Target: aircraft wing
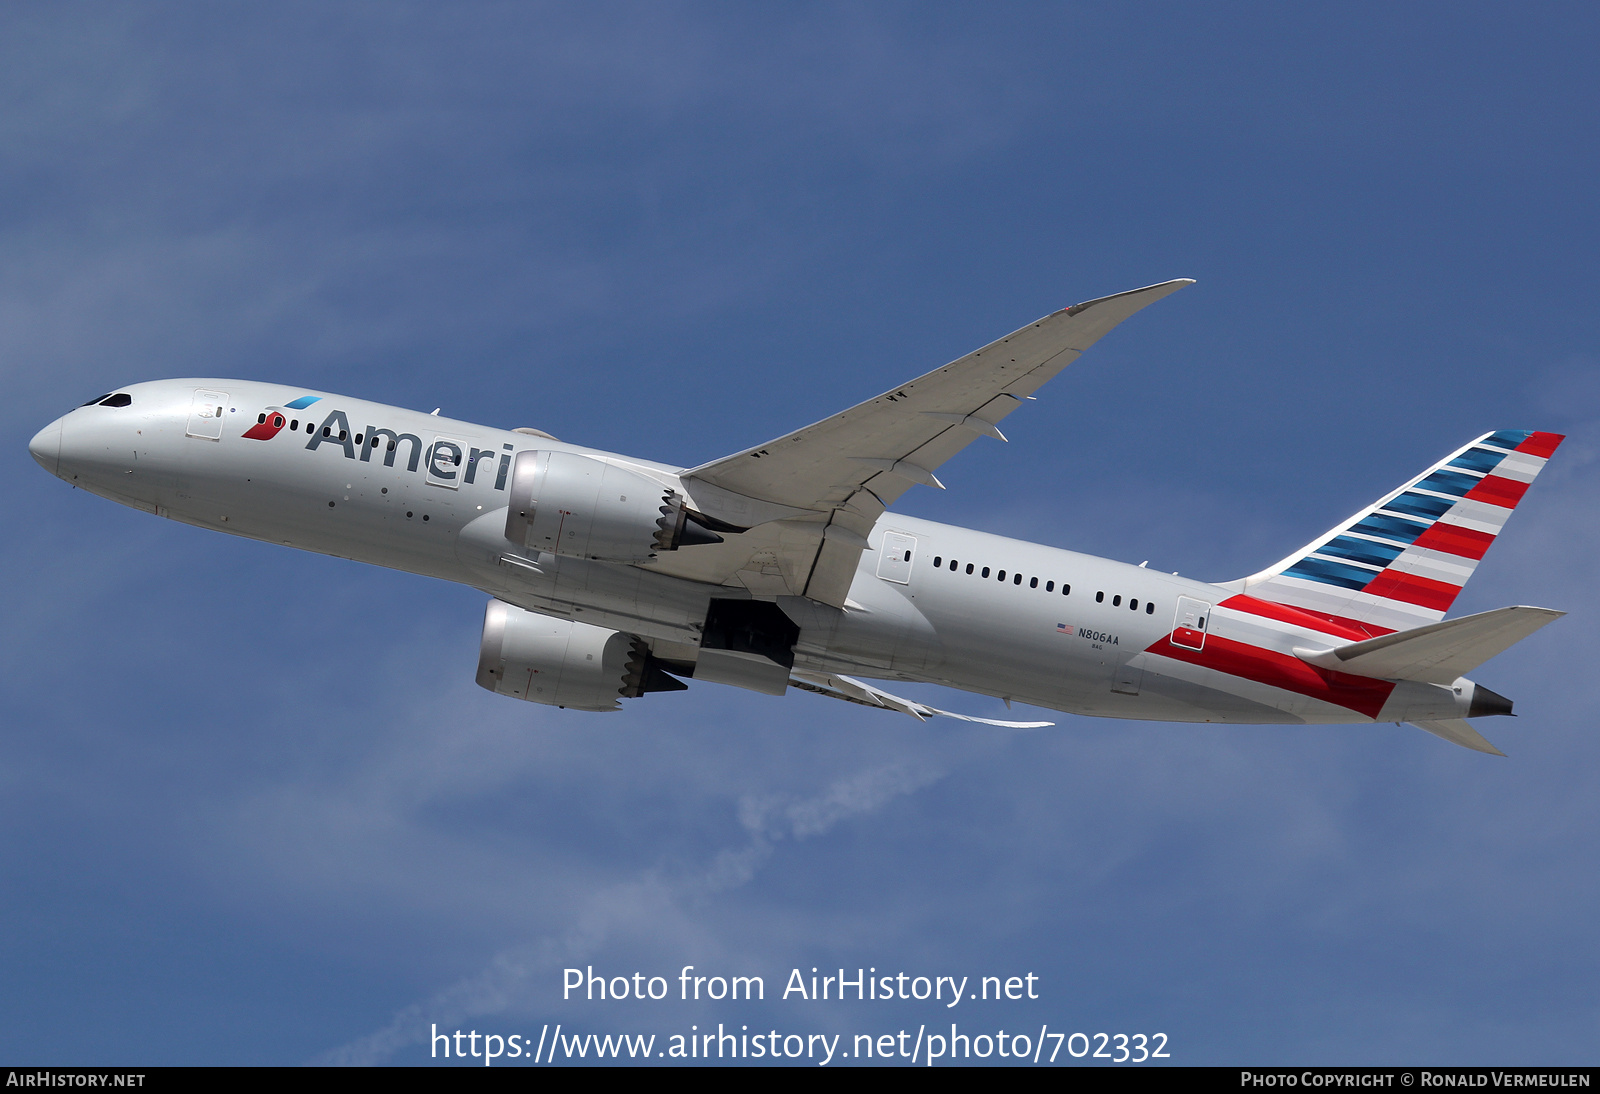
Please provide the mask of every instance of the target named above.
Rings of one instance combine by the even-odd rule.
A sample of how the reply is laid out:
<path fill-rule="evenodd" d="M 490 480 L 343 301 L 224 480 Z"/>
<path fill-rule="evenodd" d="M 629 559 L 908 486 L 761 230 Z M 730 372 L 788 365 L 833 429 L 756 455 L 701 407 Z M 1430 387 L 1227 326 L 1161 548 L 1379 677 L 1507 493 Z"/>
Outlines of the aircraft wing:
<path fill-rule="evenodd" d="M 942 487 L 933 472 L 982 434 L 1004 440 L 996 424 L 1112 328 L 1147 305 L 1191 283 L 1190 279 L 1179 279 L 1074 305 L 1046 316 L 966 356 L 849 409 L 767 443 L 686 471 L 681 476 L 698 510 L 726 524 L 747 527 L 761 514 L 784 523 L 782 571 L 790 576 L 787 591 L 841 607 L 869 533 L 883 511 L 915 483 Z"/>

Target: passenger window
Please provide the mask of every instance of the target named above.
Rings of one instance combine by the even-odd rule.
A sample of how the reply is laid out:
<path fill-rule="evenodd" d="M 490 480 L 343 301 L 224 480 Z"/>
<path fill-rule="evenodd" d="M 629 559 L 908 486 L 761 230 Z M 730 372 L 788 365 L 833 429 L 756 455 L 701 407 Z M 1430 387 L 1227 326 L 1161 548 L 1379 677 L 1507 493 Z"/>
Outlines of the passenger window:
<path fill-rule="evenodd" d="M 981 571 L 981 576 L 985 578 L 989 577 L 990 573 L 990 567 L 983 567 Z"/>
<path fill-rule="evenodd" d="M 1137 610 L 1139 602 L 1136 598 L 1130 600 L 1129 604 L 1130 610 Z"/>
<path fill-rule="evenodd" d="M 956 571 L 958 567 L 958 563 L 956 560 L 952 559 L 949 564 L 949 568 L 952 572 Z"/>
<path fill-rule="evenodd" d="M 935 568 L 940 568 L 942 565 L 942 556 L 936 556 L 934 562 Z M 358 439 L 359 442 L 359 436 Z"/>
<path fill-rule="evenodd" d="M 974 573 L 974 564 L 967 564 L 965 570 L 966 574 L 970 575 Z"/>
<path fill-rule="evenodd" d="M 1071 590 L 1070 584 L 1062 584 L 1062 595 L 1069 595 Z"/>
<path fill-rule="evenodd" d="M 258 415 L 258 424 L 264 424 L 266 421 L 266 415 L 264 412 Z"/>
<path fill-rule="evenodd" d="M 1020 586 L 1022 581 L 1022 576 L 1019 572 L 1014 575 L 1013 580 L 1014 585 Z"/>
<path fill-rule="evenodd" d="M 1145 611 L 1147 615 L 1153 614 L 1154 610 L 1154 606 L 1153 602 L 1147 602 L 1146 604 Z"/>
<path fill-rule="evenodd" d="M 1006 578 L 1006 571 L 1000 570 L 997 575 L 997 581 L 1004 582 Z"/>
<path fill-rule="evenodd" d="M 299 423 L 297 419 L 292 419 L 290 425 L 291 431 L 298 431 Z"/>
<path fill-rule="evenodd" d="M 1054 592 L 1054 584 L 1053 580 L 1051 581 L 1047 581 L 1046 586 L 1046 592 Z"/>
<path fill-rule="evenodd" d="M 910 550 L 905 551 L 903 561 L 910 562 L 912 553 Z M 341 432 L 341 437 L 343 435 Z"/>
<path fill-rule="evenodd" d="M 1121 606 L 1122 598 L 1119 594 L 1114 596 L 1112 600 L 1113 606 Z"/>
<path fill-rule="evenodd" d="M 1104 601 L 1104 595 L 1103 591 L 1097 591 L 1095 599 L 1098 604 Z"/>

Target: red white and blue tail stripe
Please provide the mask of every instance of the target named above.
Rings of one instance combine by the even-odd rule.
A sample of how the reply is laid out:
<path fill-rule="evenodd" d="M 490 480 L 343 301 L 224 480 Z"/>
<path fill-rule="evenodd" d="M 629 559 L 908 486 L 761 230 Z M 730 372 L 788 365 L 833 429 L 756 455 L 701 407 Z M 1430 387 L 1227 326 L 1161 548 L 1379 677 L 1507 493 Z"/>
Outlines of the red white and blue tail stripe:
<path fill-rule="evenodd" d="M 1300 608 L 1375 636 L 1440 621 L 1521 498 L 1564 437 L 1546 432 L 1503 430 L 1483 436 L 1275 566 L 1226 587 L 1260 599 Z"/>

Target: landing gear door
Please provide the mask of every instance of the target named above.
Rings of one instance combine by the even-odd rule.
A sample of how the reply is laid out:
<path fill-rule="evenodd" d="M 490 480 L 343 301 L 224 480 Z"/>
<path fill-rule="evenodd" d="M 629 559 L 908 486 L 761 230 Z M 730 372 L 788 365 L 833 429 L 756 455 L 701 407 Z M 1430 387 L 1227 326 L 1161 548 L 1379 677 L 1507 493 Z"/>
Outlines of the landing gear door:
<path fill-rule="evenodd" d="M 887 532 L 883 534 L 878 562 L 877 575 L 880 579 L 903 584 L 909 584 L 916 543 L 915 537 L 895 532 Z"/>
<path fill-rule="evenodd" d="M 1170 641 L 1173 645 L 1194 650 L 1203 650 L 1212 605 L 1192 598 L 1180 596 Z"/>
<path fill-rule="evenodd" d="M 219 440 L 222 432 L 222 417 L 228 398 L 227 394 L 207 389 L 197 389 L 194 395 L 186 431 L 188 436 L 206 439 Z"/>

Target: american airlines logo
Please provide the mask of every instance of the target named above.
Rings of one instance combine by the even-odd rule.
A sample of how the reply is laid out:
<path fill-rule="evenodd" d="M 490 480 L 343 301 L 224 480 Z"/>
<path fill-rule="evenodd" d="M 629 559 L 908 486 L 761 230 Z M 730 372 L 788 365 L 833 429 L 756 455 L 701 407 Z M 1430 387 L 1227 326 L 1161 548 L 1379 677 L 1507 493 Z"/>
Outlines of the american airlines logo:
<path fill-rule="evenodd" d="M 403 466 L 406 471 L 417 472 L 421 463 L 428 484 L 453 488 L 463 484 L 472 485 L 480 474 L 494 476 L 493 489 L 505 490 L 513 446 L 505 443 L 498 449 L 481 449 L 453 437 L 435 435 L 430 444 L 416 434 L 370 425 L 359 431 L 353 431 L 344 410 L 333 408 L 319 424 L 314 418 L 289 417 L 290 413 L 304 410 L 322 399 L 308 394 L 280 406 L 269 407 L 258 415 L 257 423 L 241 435 L 249 439 L 271 440 L 287 427 L 292 432 L 302 429 L 310 436 L 303 449 L 314 452 L 324 445 L 333 445 L 345 458 L 369 464 L 377 456 L 385 467 Z"/>
<path fill-rule="evenodd" d="M 276 436 L 284 427 L 288 420 L 287 416 L 289 412 L 302 410 L 319 401 L 321 397 L 311 396 L 303 396 L 279 407 L 269 407 L 258 416 L 258 422 L 241 436 L 249 439 L 268 440 Z"/>

